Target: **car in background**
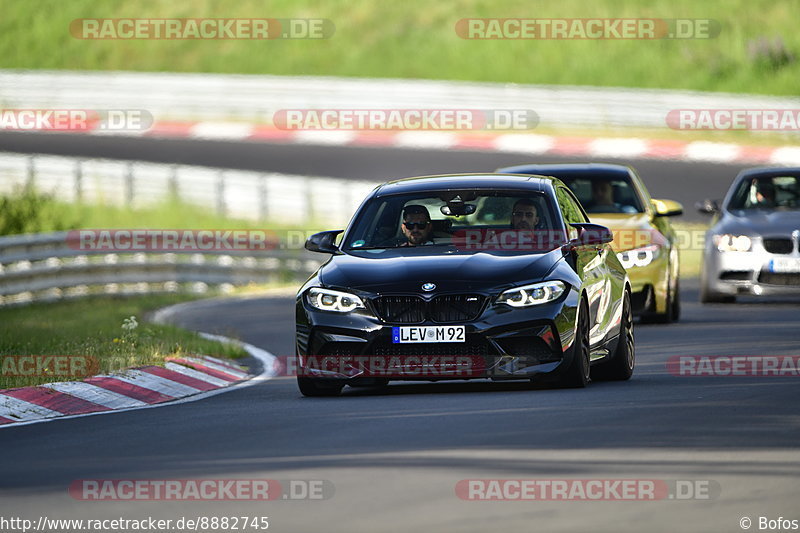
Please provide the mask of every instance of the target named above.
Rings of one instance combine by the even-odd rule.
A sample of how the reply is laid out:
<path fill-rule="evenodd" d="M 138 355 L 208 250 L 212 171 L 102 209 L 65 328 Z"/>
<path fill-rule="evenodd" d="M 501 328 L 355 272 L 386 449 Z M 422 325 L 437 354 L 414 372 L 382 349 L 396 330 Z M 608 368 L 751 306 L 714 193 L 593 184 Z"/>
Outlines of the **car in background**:
<path fill-rule="evenodd" d="M 613 235 L 607 228 L 591 223 L 574 194 L 560 181 L 550 177 L 481 174 L 407 178 L 378 186 L 361 205 L 337 245 L 340 230 L 317 233 L 306 241 L 306 249 L 332 255 L 296 293 L 296 325 L 297 383 L 303 396 L 338 395 L 344 386 L 383 386 L 391 380 L 491 379 L 508 380 L 556 379 L 566 386 L 583 387 L 592 379 L 626 380 L 636 364 L 629 277 L 609 245 Z M 514 222 L 525 217 L 529 223 Z"/>
<path fill-rule="evenodd" d="M 713 215 L 712 226 L 706 234 L 701 281 L 700 298 L 703 303 L 734 302 L 737 295 L 758 295 L 800 294 L 800 168 L 756 168 L 742 171 L 735 179 L 722 203 L 707 199 L 697 205 L 700 212 Z"/>
<path fill-rule="evenodd" d="M 642 321 L 669 323 L 680 319 L 679 255 L 676 235 L 668 218 L 682 214 L 683 207 L 675 201 L 652 199 L 634 168 L 626 165 L 586 163 L 564 164 L 529 164 L 497 169 L 498 173 L 533 174 L 556 177 L 565 183 L 582 203 L 592 222 L 611 228 L 615 236 L 612 247 L 629 274 L 632 286 L 632 297 L 634 312 Z"/>

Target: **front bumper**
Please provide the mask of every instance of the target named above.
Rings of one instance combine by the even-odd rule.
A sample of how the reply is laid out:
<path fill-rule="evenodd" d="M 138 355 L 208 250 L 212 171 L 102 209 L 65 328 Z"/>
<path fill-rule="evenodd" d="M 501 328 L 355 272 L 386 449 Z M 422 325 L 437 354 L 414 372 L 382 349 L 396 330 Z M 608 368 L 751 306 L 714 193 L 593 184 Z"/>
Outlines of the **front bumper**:
<path fill-rule="evenodd" d="M 714 247 L 707 247 L 704 259 L 704 281 L 709 292 L 728 296 L 743 295 L 800 295 L 800 273 L 777 273 L 771 271 L 770 264 L 772 260 L 793 259 L 800 261 L 800 254 L 796 250 L 789 254 L 772 254 L 754 245 L 754 250 L 747 252 L 720 252 Z"/>
<path fill-rule="evenodd" d="M 466 336 L 464 343 L 423 343 L 401 344 L 392 342 L 392 328 L 401 325 L 425 326 L 442 325 L 429 322 L 418 324 L 388 324 L 367 312 L 340 314 L 315 310 L 299 297 L 296 302 L 298 374 L 307 377 L 330 378 L 352 380 L 379 378 L 398 380 L 492 379 L 497 380 L 528 379 L 541 374 L 557 374 L 571 363 L 571 357 L 578 297 L 573 290 L 555 302 L 523 309 L 488 305 L 476 320 L 452 324 L 465 326 Z"/>

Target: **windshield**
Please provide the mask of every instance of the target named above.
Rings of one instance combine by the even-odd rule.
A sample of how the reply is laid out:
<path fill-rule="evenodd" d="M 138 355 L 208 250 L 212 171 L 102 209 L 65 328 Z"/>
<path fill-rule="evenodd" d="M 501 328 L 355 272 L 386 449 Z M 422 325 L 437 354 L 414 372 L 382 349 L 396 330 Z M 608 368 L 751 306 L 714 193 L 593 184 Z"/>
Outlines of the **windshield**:
<path fill-rule="evenodd" d="M 507 242 L 523 240 L 529 244 L 532 240 L 539 245 L 525 248 L 527 252 L 553 248 L 563 240 L 563 230 L 550 201 L 543 193 L 532 191 L 469 190 L 465 191 L 440 191 L 419 193 L 410 195 L 396 195 L 374 198 L 360 212 L 343 245 L 344 250 L 354 251 L 368 249 L 404 248 L 430 246 L 446 246 L 461 249 L 465 243 L 485 242 L 489 239 L 505 238 Z"/>
<path fill-rule="evenodd" d="M 591 177 L 577 176 L 556 176 L 568 186 L 576 196 L 584 207 L 587 213 L 640 213 L 644 212 L 641 202 L 637 193 L 631 182 L 630 177 L 616 173 L 612 176 L 592 175 Z"/>
<path fill-rule="evenodd" d="M 800 209 L 800 187 L 797 176 L 788 176 L 776 176 L 758 177 L 743 179 L 738 185 L 736 190 L 729 203 L 728 208 L 733 210 L 754 209 L 764 209 L 768 210 L 781 209 Z"/>

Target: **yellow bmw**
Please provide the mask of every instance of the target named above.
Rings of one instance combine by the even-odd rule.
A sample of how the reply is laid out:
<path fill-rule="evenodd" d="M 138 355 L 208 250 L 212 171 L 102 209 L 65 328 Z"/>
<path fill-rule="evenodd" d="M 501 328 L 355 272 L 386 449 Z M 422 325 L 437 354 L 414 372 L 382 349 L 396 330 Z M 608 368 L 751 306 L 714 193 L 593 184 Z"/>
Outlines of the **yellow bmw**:
<path fill-rule="evenodd" d="M 610 228 L 614 234 L 613 249 L 628 272 L 632 286 L 632 304 L 634 311 L 643 321 L 667 323 L 677 321 L 680 316 L 679 261 L 676 235 L 668 218 L 682 214 L 682 206 L 673 200 L 652 200 L 636 170 L 629 166 L 610 164 L 571 164 L 532 164 L 497 169 L 498 173 L 543 175 L 556 177 L 564 182 L 582 203 L 592 222 Z"/>

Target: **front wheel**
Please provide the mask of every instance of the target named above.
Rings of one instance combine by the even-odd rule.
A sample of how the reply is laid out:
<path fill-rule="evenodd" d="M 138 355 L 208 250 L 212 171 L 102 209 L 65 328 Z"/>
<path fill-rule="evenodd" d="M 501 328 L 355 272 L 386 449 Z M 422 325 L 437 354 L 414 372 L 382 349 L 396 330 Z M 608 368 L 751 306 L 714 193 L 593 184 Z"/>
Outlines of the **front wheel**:
<path fill-rule="evenodd" d="M 305 396 L 310 397 L 338 396 L 342 391 L 344 384 L 341 380 L 320 378 L 297 377 L 297 383 L 301 393 Z"/>
<path fill-rule="evenodd" d="M 565 372 L 561 380 L 561 386 L 571 388 L 583 388 L 587 386 L 590 379 L 590 368 L 589 317 L 588 306 L 585 300 L 581 299 L 576 320 L 576 332 L 573 340 L 572 353 L 572 360 L 569 367 Z"/>
<path fill-rule="evenodd" d="M 616 349 L 609 360 L 598 365 L 592 369 L 592 378 L 600 380 L 617 381 L 628 380 L 632 376 L 635 364 L 635 345 L 633 325 L 633 319 L 630 300 L 630 295 L 627 290 L 624 296 L 619 338 Z"/>

